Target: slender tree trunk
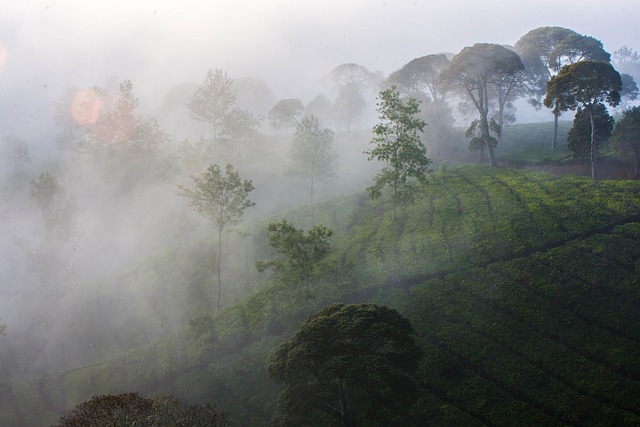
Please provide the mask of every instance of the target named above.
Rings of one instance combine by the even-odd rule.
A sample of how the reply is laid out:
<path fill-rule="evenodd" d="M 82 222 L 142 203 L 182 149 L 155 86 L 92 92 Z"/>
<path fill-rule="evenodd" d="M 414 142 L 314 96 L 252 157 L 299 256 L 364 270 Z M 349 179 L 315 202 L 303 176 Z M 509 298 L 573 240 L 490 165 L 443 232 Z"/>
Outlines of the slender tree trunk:
<path fill-rule="evenodd" d="M 595 139 L 596 135 L 595 130 L 595 121 L 592 109 L 590 107 L 589 111 L 591 127 L 591 145 L 590 149 L 591 153 L 591 171 L 592 179 L 596 181 L 598 180 L 597 172 L 596 159 L 596 148 Z"/>
<path fill-rule="evenodd" d="M 558 122 L 559 118 L 559 112 L 554 112 L 554 123 L 552 140 L 551 149 L 552 151 L 556 149 L 557 145 Z"/>
<path fill-rule="evenodd" d="M 314 177 L 315 173 L 314 169 L 314 165 L 312 163 L 311 167 L 310 198 L 311 212 L 312 222 L 312 226 L 315 226 L 315 216 L 314 195 Z"/>
<path fill-rule="evenodd" d="M 221 298 L 221 264 L 222 242 L 222 229 L 218 229 L 218 243 L 217 266 L 217 311 L 220 312 Z"/>

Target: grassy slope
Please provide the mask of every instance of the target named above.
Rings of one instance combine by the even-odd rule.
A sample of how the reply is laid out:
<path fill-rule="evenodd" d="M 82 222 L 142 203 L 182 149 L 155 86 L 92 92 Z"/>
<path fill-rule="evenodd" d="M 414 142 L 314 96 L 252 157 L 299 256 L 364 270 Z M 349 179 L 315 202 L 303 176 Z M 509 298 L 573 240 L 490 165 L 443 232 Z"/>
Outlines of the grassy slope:
<path fill-rule="evenodd" d="M 464 167 L 441 172 L 415 203 L 391 223 L 384 201 L 369 202 L 364 194 L 325 203 L 318 211 L 318 220 L 336 230 L 334 261 L 339 268 L 335 279 L 324 285 L 322 304 L 341 299 L 352 302 L 372 301 L 397 307 L 411 319 L 426 355 L 420 372 L 425 390 L 419 410 L 422 417 L 440 425 L 640 425 L 640 362 L 640 290 L 640 182 L 606 181 L 597 184 L 579 177 L 559 177 L 502 169 Z M 216 318 L 216 347 L 201 353 L 179 336 L 117 356 L 103 363 L 26 383 L 5 385 L 0 411 L 2 425 L 53 423 L 62 408 L 72 406 L 91 395 L 135 390 L 150 394 L 172 393 L 192 401 L 212 400 L 231 413 L 239 425 L 268 424 L 277 390 L 266 378 L 264 364 L 269 350 L 281 339 L 270 324 L 259 293 Z"/>

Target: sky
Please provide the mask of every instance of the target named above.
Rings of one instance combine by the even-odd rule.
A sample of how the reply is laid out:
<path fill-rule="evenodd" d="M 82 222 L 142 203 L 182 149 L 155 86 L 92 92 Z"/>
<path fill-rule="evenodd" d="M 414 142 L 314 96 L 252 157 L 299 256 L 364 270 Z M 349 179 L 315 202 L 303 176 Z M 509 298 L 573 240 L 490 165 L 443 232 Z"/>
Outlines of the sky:
<path fill-rule="evenodd" d="M 487 0 L 482 2 L 467 0 L 427 1 L 423 0 L 141 0 L 24 0 L 18 1 L 0 0 L 0 124 L 5 132 L 15 126 L 33 134 L 47 121 L 53 104 L 70 88 L 82 88 L 130 78 L 143 104 L 158 102 L 174 84 L 187 81 L 201 83 L 209 68 L 223 68 L 233 79 L 248 76 L 265 80 L 278 98 L 298 97 L 307 102 L 321 90 L 319 79 L 338 64 L 354 62 L 388 75 L 415 57 L 442 52 L 454 53 L 477 42 L 513 44 L 529 30 L 542 26 L 562 26 L 600 39 L 610 52 L 626 45 L 636 50 L 640 48 L 640 31 L 637 20 L 640 15 L 640 3 L 636 0 L 569 0 L 511 1 Z"/>

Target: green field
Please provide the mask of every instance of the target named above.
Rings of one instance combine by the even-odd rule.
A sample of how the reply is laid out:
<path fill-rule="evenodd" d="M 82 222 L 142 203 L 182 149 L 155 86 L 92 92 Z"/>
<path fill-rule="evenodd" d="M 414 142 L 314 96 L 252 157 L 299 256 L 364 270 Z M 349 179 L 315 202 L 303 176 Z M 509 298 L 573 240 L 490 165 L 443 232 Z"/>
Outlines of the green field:
<path fill-rule="evenodd" d="M 317 221 L 335 230 L 334 249 L 314 302 L 316 309 L 332 302 L 374 302 L 394 307 L 410 319 L 425 355 L 419 371 L 423 397 L 414 409 L 416 420 L 424 425 L 640 425 L 640 230 L 640 183 L 632 181 L 603 181 L 596 183 L 581 177 L 561 177 L 510 169 L 469 166 L 440 170 L 420 194 L 418 201 L 400 212 L 392 222 L 385 199 L 371 202 L 364 193 L 325 202 L 318 208 Z M 54 423 L 60 412 L 95 394 L 135 391 L 150 395 L 171 394 L 191 402 L 211 401 L 230 413 L 236 425 L 269 425 L 279 388 L 268 379 L 265 366 L 269 351 L 295 330 L 304 317 L 283 298 L 274 300 L 268 282 L 263 282 L 253 293 L 211 318 L 201 318 L 201 326 L 153 344 L 112 357 L 102 363 L 30 381 L 4 384 L 0 404 L 0 425 L 45 425 Z M 266 243 L 257 237 L 248 252 L 257 259 L 264 257 Z M 291 221 L 304 221 L 305 209 L 290 214 Z M 171 258 L 166 256 L 162 271 L 171 270 Z M 264 237 L 262 222 L 252 232 Z"/>

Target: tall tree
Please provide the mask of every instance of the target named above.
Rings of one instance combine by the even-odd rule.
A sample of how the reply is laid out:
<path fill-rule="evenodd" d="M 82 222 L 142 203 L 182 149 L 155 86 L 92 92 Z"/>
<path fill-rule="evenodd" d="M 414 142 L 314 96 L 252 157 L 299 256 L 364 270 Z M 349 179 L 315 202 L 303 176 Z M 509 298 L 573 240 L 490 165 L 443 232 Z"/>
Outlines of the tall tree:
<path fill-rule="evenodd" d="M 372 304 L 350 305 L 334 304 L 326 307 L 308 318 L 291 338 L 273 350 L 269 358 L 268 369 L 269 376 L 277 382 L 284 383 L 285 387 L 278 397 L 278 405 L 274 424 L 282 426 L 307 425 L 374 426 L 411 425 L 411 407 L 418 397 L 418 388 L 415 376 L 422 354 L 412 337 L 412 325 L 395 310 L 384 306 Z"/>
<path fill-rule="evenodd" d="M 238 224 L 245 210 L 255 204 L 249 200 L 249 194 L 254 188 L 251 181 L 241 179 L 239 174 L 232 165 L 227 164 L 224 176 L 219 166 L 211 165 L 200 177 L 192 177 L 194 184 L 193 188 L 180 187 L 183 195 L 189 199 L 191 207 L 210 221 L 218 232 L 217 240 L 218 246 L 216 255 L 217 267 L 217 308 L 219 312 L 221 300 L 221 289 L 222 241 L 223 233 L 227 227 Z"/>
<path fill-rule="evenodd" d="M 25 255 L 28 270 L 37 274 L 44 280 L 54 283 L 64 274 L 69 272 L 69 257 L 75 250 L 79 235 L 77 224 L 75 200 L 60 183 L 56 177 L 48 172 L 44 172 L 37 178 L 30 181 L 30 195 L 40 213 L 44 230 L 44 241 L 32 248 L 28 242 L 18 241 L 18 245 Z"/>
<path fill-rule="evenodd" d="M 228 77 L 227 73 L 220 69 L 209 69 L 206 77 L 204 81 L 198 88 L 193 95 L 187 107 L 192 118 L 209 123 L 212 127 L 214 141 L 218 136 L 218 131 L 224 117 L 231 109 L 236 101 L 236 92 L 232 89 L 233 80 Z"/>
<path fill-rule="evenodd" d="M 386 186 L 390 186 L 392 190 L 393 210 L 393 218 L 395 219 L 398 202 L 410 202 L 413 198 L 413 189 L 408 180 L 413 177 L 422 183 L 426 182 L 426 177 L 431 161 L 426 155 L 426 149 L 420 138 L 418 132 L 422 132 L 427 123 L 416 116 L 420 111 L 418 102 L 410 97 L 405 103 L 394 85 L 390 88 L 379 93 L 378 111 L 381 122 L 375 125 L 373 129 L 374 136 L 370 143 L 375 146 L 364 153 L 369 155 L 369 160 L 375 159 L 386 163 L 382 170 L 376 175 L 373 186 L 367 189 L 370 195 L 374 199 L 382 195 L 382 189 Z"/>
<path fill-rule="evenodd" d="M 136 162 L 141 157 L 148 158 L 157 156 L 160 144 L 166 142 L 170 137 L 161 129 L 155 118 L 143 116 L 139 110 L 139 101 L 133 91 L 133 83 L 129 80 L 124 80 L 120 85 L 120 91 L 113 108 L 105 108 L 93 124 L 89 123 L 92 135 L 95 140 L 94 149 L 101 151 L 105 151 L 111 155 L 116 154 L 123 158 L 128 159 L 135 158 Z M 147 162 L 144 167 L 149 167 Z"/>
<path fill-rule="evenodd" d="M 515 45 L 515 50 L 521 57 L 526 68 L 528 88 L 531 103 L 538 108 L 546 94 L 546 85 L 550 78 L 558 73 L 564 65 L 587 59 L 608 62 L 610 61 L 610 55 L 605 51 L 601 42 L 593 37 L 581 35 L 572 30 L 561 27 L 541 27 L 530 31 L 520 38 Z M 555 149 L 557 145 L 557 130 L 560 111 L 553 111 L 554 117 L 554 130 L 552 139 L 551 150 Z"/>
<path fill-rule="evenodd" d="M 595 114 L 597 105 L 606 103 L 614 107 L 619 104 L 622 85 L 620 74 L 607 62 L 586 60 L 571 64 L 563 67 L 558 74 L 550 79 L 547 85 L 547 94 L 544 100 L 545 106 L 559 112 L 575 109 L 580 106 L 589 114 L 591 129 L 590 145 L 592 178 L 597 181 L 596 150 L 596 127 Z"/>
<path fill-rule="evenodd" d="M 333 131 L 328 128 L 321 129 L 318 121 L 315 116 L 309 116 L 304 118 L 297 124 L 293 144 L 289 154 L 292 161 L 292 165 L 288 172 L 291 175 L 309 179 L 309 185 L 310 203 L 312 215 L 312 223 L 315 224 L 314 192 L 316 179 L 323 182 L 336 177 L 336 166 L 337 154 L 332 145 L 333 141 Z"/>
<path fill-rule="evenodd" d="M 329 83 L 338 94 L 336 100 L 335 108 L 338 121 L 343 123 L 346 130 L 350 131 L 353 123 L 360 115 L 364 109 L 365 105 L 365 101 L 364 94 L 367 88 L 375 86 L 379 79 L 377 75 L 361 65 L 353 63 L 346 63 L 338 66 L 326 75 L 323 80 Z"/>
<path fill-rule="evenodd" d="M 494 147 L 498 141 L 490 134 L 490 117 L 491 95 L 496 92 L 498 86 L 511 79 L 525 68 L 517 53 L 497 44 L 478 43 L 470 47 L 466 47 L 452 58 L 450 65 L 442 74 L 443 78 L 448 84 L 451 89 L 466 97 L 476 109 L 479 115 L 479 119 L 480 138 L 477 142 L 481 151 L 487 148 L 489 153 L 489 163 L 492 167 L 497 165 L 494 153 Z"/>
<path fill-rule="evenodd" d="M 591 128 L 591 116 L 588 111 L 578 108 L 574 118 L 573 125 L 568 134 L 567 139 L 568 148 L 574 153 L 574 157 L 584 159 L 590 158 Z M 596 152 L 600 151 L 608 142 L 614 126 L 614 120 L 608 112 L 606 108 L 603 104 L 596 104 L 593 109 L 593 118 L 595 127 L 595 136 Z"/>
<path fill-rule="evenodd" d="M 622 117 L 616 122 L 611 136 L 611 140 L 610 144 L 617 156 L 624 158 L 632 156 L 634 164 L 634 177 L 639 178 L 640 152 L 640 107 L 636 106 L 623 112 Z"/>
<path fill-rule="evenodd" d="M 257 262 L 256 266 L 259 271 L 263 271 L 269 268 L 274 268 L 279 274 L 279 279 L 288 290 L 295 300 L 302 300 L 305 308 L 305 315 L 308 315 L 309 302 L 316 287 L 322 261 L 330 252 L 330 239 L 333 232 L 322 225 L 312 227 L 305 235 L 303 230 L 297 228 L 284 219 L 278 223 L 270 222 L 267 227 L 267 238 L 271 246 L 276 250 L 278 254 L 283 255 L 286 259 L 264 262 Z"/>
<path fill-rule="evenodd" d="M 454 121 L 451 113 L 451 109 L 446 100 L 447 88 L 441 77 L 441 72 L 448 67 L 450 61 L 445 54 L 432 54 L 413 59 L 388 77 L 387 82 L 392 85 L 396 85 L 401 94 L 422 101 L 422 115 L 430 125 L 434 139 L 439 141 L 444 138 L 445 130 L 451 127 Z"/>

